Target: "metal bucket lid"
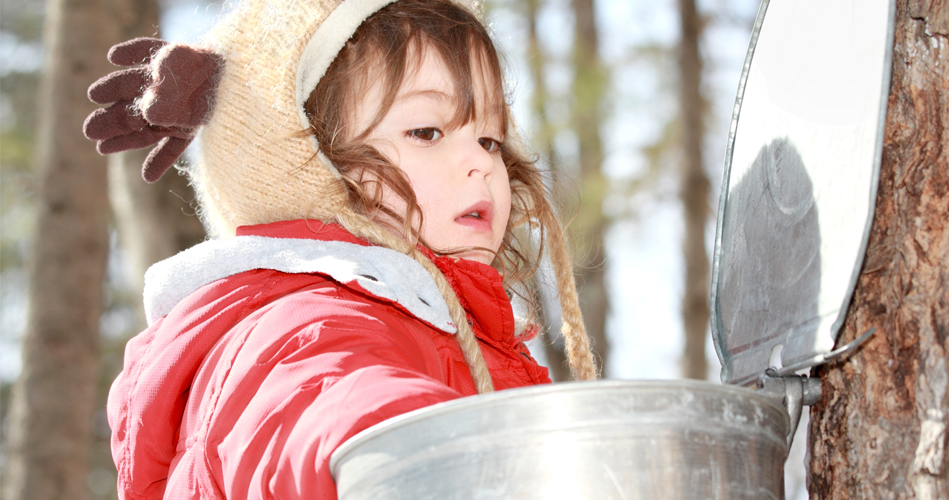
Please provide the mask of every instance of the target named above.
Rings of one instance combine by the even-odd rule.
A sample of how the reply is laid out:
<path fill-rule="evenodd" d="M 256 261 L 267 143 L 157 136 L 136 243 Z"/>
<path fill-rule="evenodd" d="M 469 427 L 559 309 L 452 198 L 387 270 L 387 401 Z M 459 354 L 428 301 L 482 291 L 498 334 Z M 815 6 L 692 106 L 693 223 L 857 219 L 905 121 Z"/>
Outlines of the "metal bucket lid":
<path fill-rule="evenodd" d="M 862 265 L 871 226 L 882 154 L 883 132 L 890 75 L 895 2 L 891 0 L 764 0 L 760 7 L 740 81 L 727 144 L 713 260 L 712 305 L 712 335 L 722 366 L 722 382 L 747 386 L 769 366 L 773 351 L 781 345 L 781 375 L 819 364 L 833 348 Z"/>

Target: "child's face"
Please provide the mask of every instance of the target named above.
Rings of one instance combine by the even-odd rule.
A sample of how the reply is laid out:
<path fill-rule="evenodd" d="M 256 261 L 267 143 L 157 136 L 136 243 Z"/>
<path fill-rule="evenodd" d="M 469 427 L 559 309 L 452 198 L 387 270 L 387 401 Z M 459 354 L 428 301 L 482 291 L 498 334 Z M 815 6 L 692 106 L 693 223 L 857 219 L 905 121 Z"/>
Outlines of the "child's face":
<path fill-rule="evenodd" d="M 499 129 L 499 121 L 484 111 L 482 78 L 475 78 L 476 119 L 452 131 L 447 128 L 455 112 L 454 88 L 448 69 L 432 51 L 427 51 L 417 71 L 407 76 L 392 106 L 368 140 L 405 173 L 416 195 L 423 217 L 420 235 L 434 250 L 443 251 L 469 247 L 482 247 L 497 252 L 505 233 L 511 208 L 511 193 L 506 169 L 501 157 L 500 144 L 504 138 L 504 131 Z M 357 109 L 355 118 L 356 130 L 365 130 L 379 109 L 382 97 L 381 85 L 375 84 L 367 94 L 365 103 Z M 483 250 L 472 250 L 453 255 L 490 265 L 495 255 Z M 382 202 L 398 213 L 405 213 L 405 202 L 391 192 L 383 192 Z"/>

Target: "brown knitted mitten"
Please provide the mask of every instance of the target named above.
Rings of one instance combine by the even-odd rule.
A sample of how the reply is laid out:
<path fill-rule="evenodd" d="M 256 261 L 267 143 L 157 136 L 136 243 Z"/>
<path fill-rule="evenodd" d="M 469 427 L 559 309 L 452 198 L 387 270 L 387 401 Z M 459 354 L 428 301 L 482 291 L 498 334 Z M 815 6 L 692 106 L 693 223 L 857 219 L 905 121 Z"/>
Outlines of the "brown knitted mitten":
<path fill-rule="evenodd" d="M 101 155 L 146 147 L 158 143 L 143 164 L 143 178 L 149 182 L 155 182 L 170 168 L 194 138 L 197 128 L 210 117 L 215 91 L 224 62 L 221 56 L 211 51 L 151 38 L 137 38 L 112 47 L 108 55 L 110 62 L 117 65 L 134 67 L 111 73 L 92 84 L 87 91 L 89 99 L 98 104 L 114 104 L 94 111 L 86 120 L 82 129 L 86 137 L 97 141 L 97 149 Z"/>

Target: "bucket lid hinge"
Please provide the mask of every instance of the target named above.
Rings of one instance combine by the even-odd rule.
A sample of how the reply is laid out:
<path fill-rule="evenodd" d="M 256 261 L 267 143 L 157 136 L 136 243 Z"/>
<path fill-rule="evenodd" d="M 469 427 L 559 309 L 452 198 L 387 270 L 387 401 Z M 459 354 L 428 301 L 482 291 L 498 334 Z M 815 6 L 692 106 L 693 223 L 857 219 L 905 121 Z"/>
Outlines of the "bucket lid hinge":
<path fill-rule="evenodd" d="M 781 401 L 790 418 L 790 425 L 787 437 L 787 447 L 789 452 L 802 414 L 803 406 L 811 406 L 821 399 L 821 380 L 816 377 L 810 377 L 794 374 L 797 369 L 793 366 L 779 368 L 771 367 L 767 368 L 757 380 L 757 388 L 768 396 Z M 808 366 L 816 366 L 851 352 L 868 338 L 876 331 L 876 327 L 871 327 L 866 333 L 840 348 L 825 354 L 820 355 L 821 359 L 819 363 L 813 364 L 811 359 L 801 365 Z"/>

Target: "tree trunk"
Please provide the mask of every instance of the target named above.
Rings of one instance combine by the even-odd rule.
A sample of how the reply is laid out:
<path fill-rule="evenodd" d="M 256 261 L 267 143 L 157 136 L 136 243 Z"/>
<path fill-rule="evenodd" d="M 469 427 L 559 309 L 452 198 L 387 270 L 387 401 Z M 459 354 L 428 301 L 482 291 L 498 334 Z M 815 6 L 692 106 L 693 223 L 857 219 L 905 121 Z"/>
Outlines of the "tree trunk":
<path fill-rule="evenodd" d="M 196 196 L 185 177 L 172 168 L 155 184 L 148 184 L 141 178 L 142 165 L 149 151 L 145 149 L 112 155 L 109 159 L 109 194 L 113 209 L 120 242 L 129 260 L 128 268 L 134 280 L 140 298 L 144 285 L 144 274 L 148 267 L 202 241 L 206 235 L 203 227 L 196 214 L 196 209 L 193 205 Z"/>
<path fill-rule="evenodd" d="M 693 379 L 707 379 L 708 367 L 705 350 L 710 312 L 709 299 L 709 285 L 710 281 L 708 257 L 706 252 L 705 231 L 710 210 L 708 202 L 710 183 L 704 169 L 702 150 L 704 135 L 704 104 L 701 94 L 701 75 L 703 66 L 698 43 L 701 32 L 701 22 L 696 11 L 695 0 L 679 0 L 681 29 L 679 62 L 680 84 L 680 115 L 683 151 L 680 191 L 679 195 L 683 206 L 685 231 L 683 245 L 685 268 L 685 282 L 682 304 L 682 313 L 685 337 L 685 347 L 682 362 L 683 376 Z"/>
<path fill-rule="evenodd" d="M 823 380 L 823 400 L 811 409 L 809 448 L 811 452 L 809 488 L 812 499 L 949 499 L 949 450 L 946 443 L 949 426 L 949 343 L 949 132 L 946 128 L 949 104 L 949 0 L 897 0 L 892 73 L 879 189 L 866 260 L 837 345 L 843 345 L 874 325 L 878 331 L 851 357 L 814 370 Z"/>
<path fill-rule="evenodd" d="M 144 285 L 144 274 L 149 266 L 205 239 L 205 232 L 192 205 L 195 195 L 186 178 L 171 169 L 155 184 L 147 184 L 142 178 L 141 170 L 149 148 L 111 155 L 108 161 L 109 193 L 120 243 L 127 257 L 128 269 L 136 287 L 137 297 L 141 297 Z M 120 41 L 145 36 L 156 36 L 159 17 L 159 7 L 156 0 L 121 0 L 123 5 L 112 13 L 114 19 L 123 29 Z M 138 304 L 139 321 L 144 327 L 144 309 Z"/>
<path fill-rule="evenodd" d="M 548 118 L 546 108 L 549 98 L 543 72 L 546 64 L 546 57 L 540 45 L 538 31 L 539 0 L 526 0 L 526 15 L 528 23 L 528 46 L 527 57 L 534 86 L 531 103 L 532 111 L 537 123 L 537 130 L 533 138 L 535 146 L 547 163 L 547 168 L 553 171 L 557 169 L 553 145 L 554 129 Z M 551 378 L 555 381 L 569 381 L 570 374 L 565 351 L 565 341 L 560 334 L 561 322 L 561 312 L 558 306 L 556 281 L 550 268 L 540 267 L 533 282 L 535 301 L 543 306 L 538 312 L 548 337 L 544 343 L 545 354 Z"/>
<path fill-rule="evenodd" d="M 609 344 L 606 334 L 606 320 L 609 309 L 609 301 L 605 281 L 606 260 L 604 240 L 607 222 L 602 210 L 607 184 L 601 172 L 604 154 L 599 129 L 602 123 L 602 102 L 607 79 L 598 51 L 598 34 L 595 20 L 593 0 L 571 0 L 575 17 L 575 31 L 573 61 L 574 72 L 573 93 L 573 127 L 579 142 L 579 158 L 581 205 L 571 231 L 577 244 L 578 287 L 581 310 L 594 354 L 602 371 L 607 360 Z"/>
<path fill-rule="evenodd" d="M 12 397 L 7 468 L 3 493 L 6 500 L 22 498 L 36 500 L 84 497 L 99 351 L 99 319 L 103 304 L 103 282 L 108 249 L 108 206 L 105 161 L 81 134 L 83 119 L 95 108 L 86 97 L 86 87 L 110 68 L 103 56 L 114 39 L 114 28 L 99 21 L 108 2 L 52 0 L 48 3 L 44 37 L 45 57 L 40 96 L 37 184 L 38 188 L 37 221 L 30 275 L 28 319 L 23 345 L 23 368 Z"/>

